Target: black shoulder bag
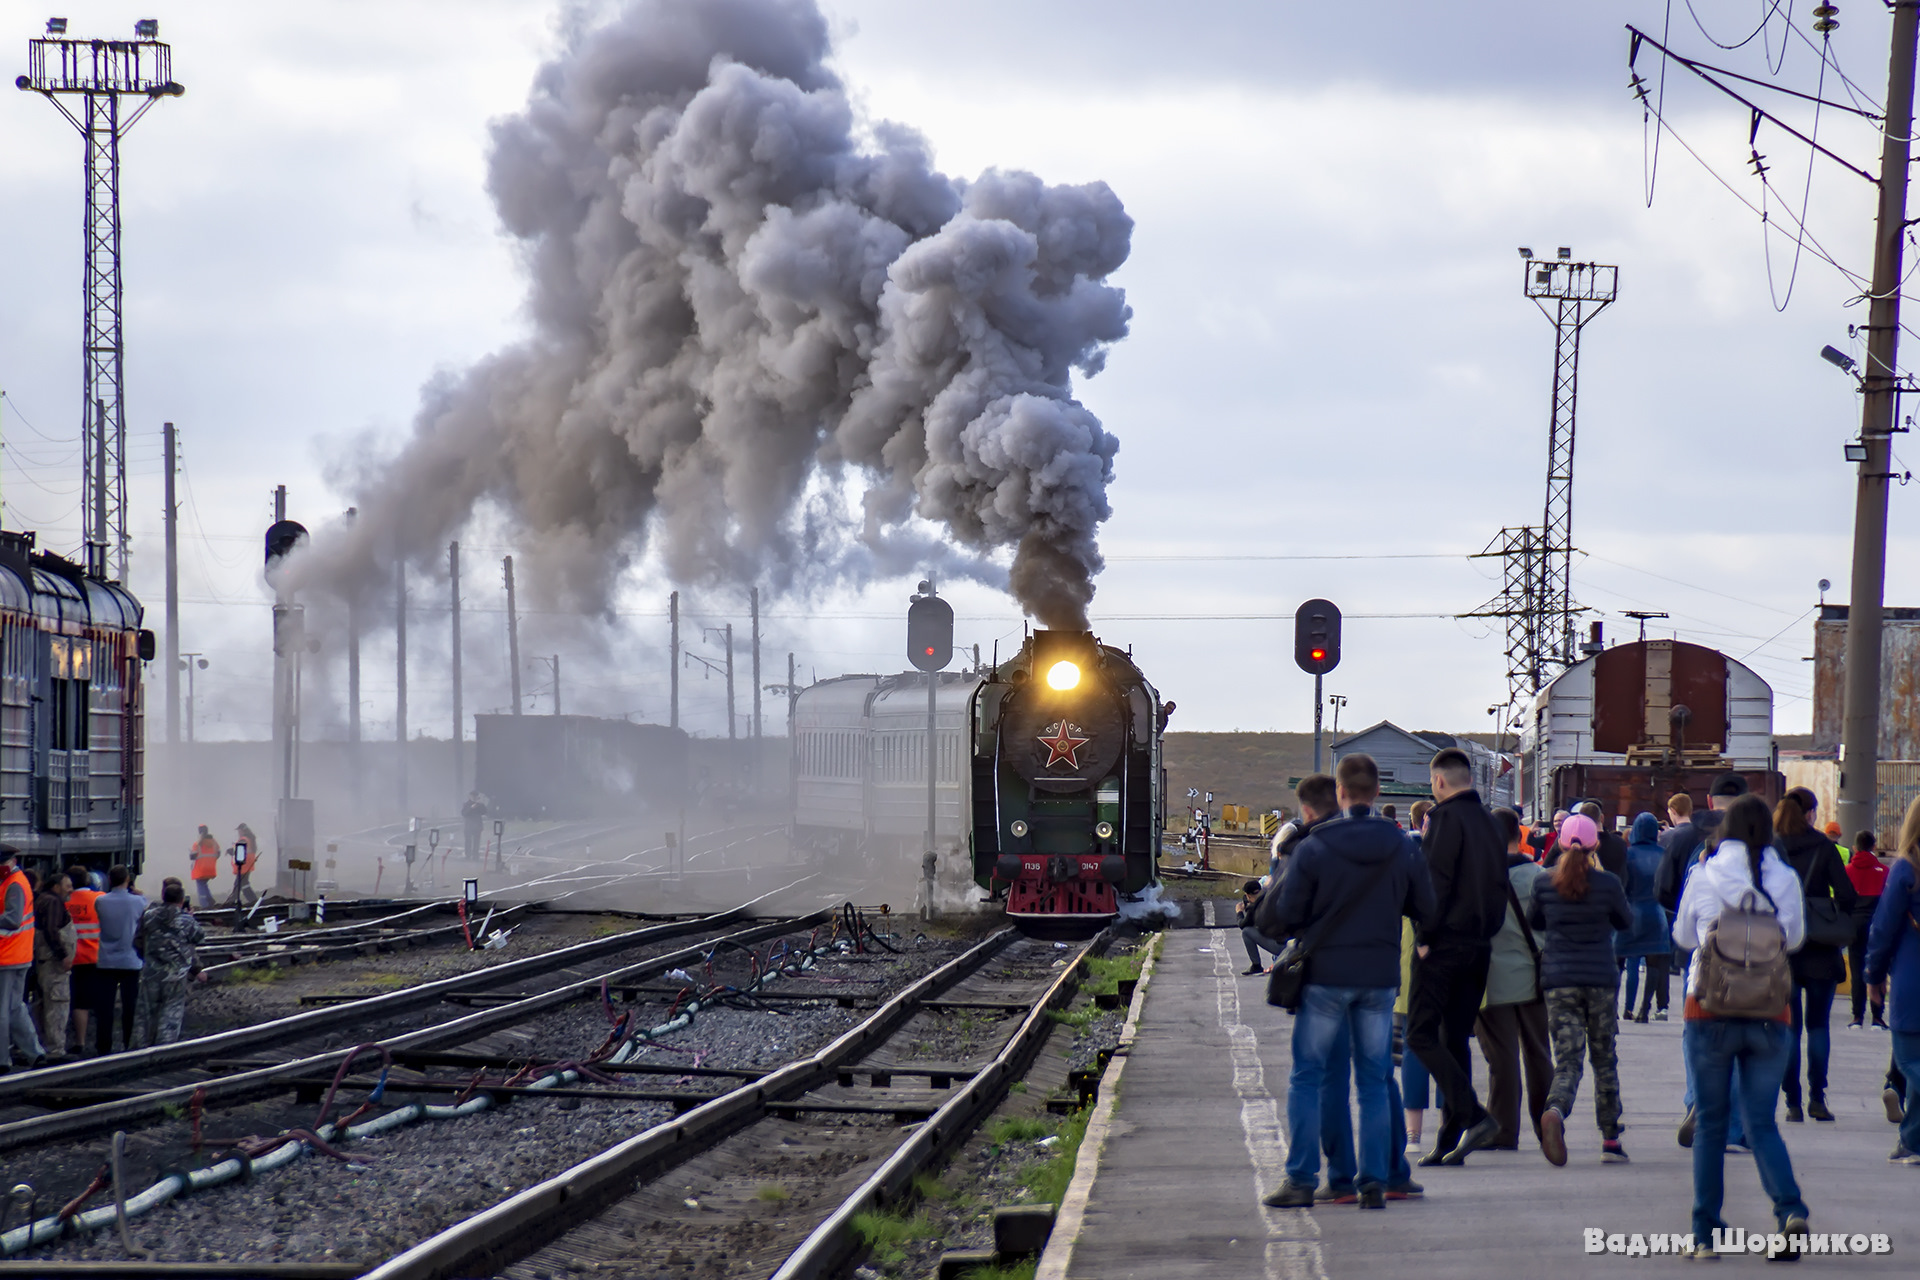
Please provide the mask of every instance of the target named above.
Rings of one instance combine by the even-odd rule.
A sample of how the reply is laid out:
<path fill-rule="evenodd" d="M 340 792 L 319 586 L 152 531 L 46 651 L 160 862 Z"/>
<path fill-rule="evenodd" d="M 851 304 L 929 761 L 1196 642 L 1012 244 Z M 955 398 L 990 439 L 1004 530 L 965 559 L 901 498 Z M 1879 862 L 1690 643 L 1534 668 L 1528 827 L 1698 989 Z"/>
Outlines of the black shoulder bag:
<path fill-rule="evenodd" d="M 1542 953 L 1530 925 L 1527 913 L 1521 904 L 1509 875 L 1506 879 L 1506 889 L 1509 907 L 1513 910 L 1522 930 L 1524 938 L 1532 959 L 1537 999 L 1544 998 L 1544 989 L 1542 982 Z"/>
<path fill-rule="evenodd" d="M 1352 896 L 1334 912 L 1323 919 L 1308 937 L 1290 939 L 1272 966 L 1267 987 L 1266 1003 L 1296 1013 L 1302 1000 L 1306 983 L 1307 963 L 1314 949 L 1350 915 L 1364 898 L 1371 885 L 1363 883 Z"/>

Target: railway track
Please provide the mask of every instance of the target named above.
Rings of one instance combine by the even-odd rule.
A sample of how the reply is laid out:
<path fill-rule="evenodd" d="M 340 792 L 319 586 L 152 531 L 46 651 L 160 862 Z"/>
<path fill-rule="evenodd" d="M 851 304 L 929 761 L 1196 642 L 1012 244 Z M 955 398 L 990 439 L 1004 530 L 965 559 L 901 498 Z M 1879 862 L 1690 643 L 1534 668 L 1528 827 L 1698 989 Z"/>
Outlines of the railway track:
<path fill-rule="evenodd" d="M 851 1224 L 858 1213 L 897 1197 L 920 1171 L 970 1134 L 1023 1074 L 1051 1027 L 1050 1011 L 1071 999 L 1088 956 L 1106 948 L 1106 934 L 1073 952 L 1001 931 L 884 1002 L 870 1016 L 817 1052 L 719 1093 L 575 1166 L 440 1232 L 368 1272 L 368 1280 L 435 1280 L 498 1274 L 519 1280 L 586 1271 L 649 1275 L 697 1259 L 722 1262 L 728 1275 L 793 1278 L 831 1275 L 859 1248 Z M 979 1045 L 970 1030 L 957 1054 L 951 1025 L 957 1017 L 982 1023 Z M 762 1212 L 771 1198 L 782 1206 L 777 1216 Z"/>
<path fill-rule="evenodd" d="M 196 948 L 211 982 L 248 970 L 358 957 L 428 945 L 464 944 L 470 935 L 477 941 L 484 925 L 497 930 L 511 927 L 538 904 L 520 903 L 492 909 L 469 922 L 445 918 L 455 908 L 455 899 L 437 900 L 368 920 L 275 933 L 238 933 L 213 935 Z"/>
<path fill-rule="evenodd" d="M 761 923 L 745 923 L 739 908 L 718 918 L 656 926 L 405 991 L 302 1013 L 271 1025 L 0 1080 L 0 1104 L 16 1114 L 32 1105 L 63 1108 L 0 1123 L 0 1151 L 8 1151 L 9 1180 L 38 1173 L 37 1185 L 54 1186 L 91 1166 L 57 1159 L 79 1139 L 145 1123 L 143 1166 L 176 1170 L 132 1196 L 135 1216 L 173 1197 L 299 1157 L 308 1142 L 317 1150 L 417 1119 L 446 1119 L 532 1095 L 577 1107 L 590 1097 L 604 1105 L 671 1104 L 658 1113 L 694 1112 L 722 1090 L 769 1075 L 767 1070 L 714 1068 L 641 1059 L 650 1032 L 640 1029 L 649 998 L 669 1004 L 663 1032 L 691 1021 L 686 984 L 699 985 L 702 1003 L 806 998 L 831 1005 L 843 989 L 760 991 L 771 976 L 783 983 L 880 983 L 882 978 L 821 977 L 806 968 L 820 954 L 848 965 L 861 957 L 838 957 L 829 927 L 853 920 L 831 912 Z M 198 1159 L 199 1119 L 208 1108 L 242 1106 L 263 1095 L 289 1095 L 287 1134 L 255 1150 L 244 1139 L 233 1159 Z M 596 1055 L 576 1050 L 591 1066 L 531 1053 L 531 1025 L 574 1007 L 575 1032 L 586 1000 L 599 1000 L 611 1018 L 619 1001 L 626 1009 Z M 321 1030 L 378 1013 L 410 1012 L 432 998 L 484 1006 L 453 1019 L 348 1048 L 301 1052 Z M 322 1122 L 337 1090 L 342 1097 L 422 1097 L 354 1129 Z M 0 1233 L 0 1256 L 9 1256 L 62 1237 L 60 1223 L 43 1216 Z M 615 953 L 704 931 L 709 937 L 635 962 Z M 557 971 L 562 981 L 533 992 L 484 989 Z M 110 1206 L 76 1214 L 82 1229 L 98 1229 L 116 1221 Z M 279 1057 L 220 1057 L 248 1048 L 275 1051 Z M 752 949 L 785 938 L 770 962 Z M 192 1146 L 178 1123 L 185 1111 L 194 1117 Z M 380 1077 L 351 1075 L 353 1065 L 375 1066 Z M 669 975 L 674 982 L 660 992 L 647 985 Z M 305 1120 L 325 1095 L 321 1118 Z M 682 972 L 702 969 L 698 983 Z M 232 1142 L 208 1139 L 217 1150 Z"/>

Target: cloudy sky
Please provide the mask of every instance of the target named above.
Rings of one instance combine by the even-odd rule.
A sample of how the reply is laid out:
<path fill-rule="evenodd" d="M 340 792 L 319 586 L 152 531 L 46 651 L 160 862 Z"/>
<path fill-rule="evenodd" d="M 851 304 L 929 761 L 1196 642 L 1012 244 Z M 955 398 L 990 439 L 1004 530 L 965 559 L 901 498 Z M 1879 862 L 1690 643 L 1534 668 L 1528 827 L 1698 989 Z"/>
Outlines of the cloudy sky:
<path fill-rule="evenodd" d="M 859 111 L 921 130 L 948 174 L 1027 168 L 1052 182 L 1109 182 L 1135 220 L 1131 258 L 1116 276 L 1135 310 L 1131 334 L 1076 392 L 1121 441 L 1094 623 L 1106 640 L 1132 646 L 1188 729 L 1306 728 L 1312 685 L 1289 661 L 1293 607 L 1322 594 L 1346 609 L 1343 723 L 1478 730 L 1504 695 L 1501 635 L 1487 622 L 1456 619 L 1497 592 L 1498 564 L 1468 556 L 1541 512 L 1553 330 L 1523 294 L 1517 245 L 1620 265 L 1621 300 L 1589 329 L 1584 351 L 1575 511 L 1576 595 L 1618 637 L 1632 608 L 1671 612 L 1659 630 L 1743 656 L 1775 685 L 1780 730 L 1804 732 L 1817 581 L 1845 600 L 1853 486 L 1840 446 L 1859 426 L 1852 381 L 1816 357 L 1825 342 L 1859 353 L 1857 282 L 1791 235 L 1802 206 L 1818 247 L 1856 276 L 1870 266 L 1870 185 L 1809 151 L 1769 123 L 1757 135 L 1772 191 L 1749 172 L 1747 112 L 1673 67 L 1663 89 L 1672 135 L 1653 162 L 1641 108 L 1628 93 L 1626 21 L 1744 74 L 1870 106 L 1884 93 L 1888 21 L 1876 5 L 1848 5 L 1825 72 L 1800 13 L 1760 0 L 1544 5 L 1493 0 L 1468 10 L 1408 0 L 1359 6 L 978 0 L 964 7 L 822 0 Z M 295 7 L 178 1 L 169 7 L 89 2 L 66 6 L 74 34 L 127 35 L 135 17 L 158 16 L 187 95 L 160 103 L 128 138 L 123 178 L 135 584 L 159 621 L 160 422 L 177 422 L 184 442 L 183 647 L 206 652 L 201 727 L 210 736 L 264 736 L 270 657 L 258 548 L 276 482 L 288 484 L 295 518 L 323 524 L 352 498 L 328 483 L 342 458 L 405 433 L 429 378 L 461 369 L 523 333 L 523 282 L 485 190 L 489 121 L 516 112 L 571 17 L 537 0 L 335 0 Z M 80 139 L 43 99 L 19 92 L 3 101 L 6 189 L 0 210 L 0 375 L 5 519 L 58 551 L 78 546 Z M 665 582 L 643 564 L 611 624 L 534 612 L 524 648 L 564 654 L 569 708 L 665 718 Z M 801 675 L 899 669 L 906 578 L 812 601 L 766 600 L 767 682 L 796 654 Z M 511 539 L 479 529 L 467 545 L 468 711 L 501 706 L 506 682 L 498 564 Z M 446 733 L 445 587 L 421 580 L 412 726 Z M 1894 489 L 1887 601 L 1920 604 L 1919 519 L 1909 489 Z M 962 643 L 1018 645 L 1020 611 L 995 591 L 954 587 Z M 364 714 L 369 734 L 392 732 L 392 639 L 368 637 Z M 1820 141 L 1869 168 L 1878 156 L 1872 125 L 1832 109 L 1819 115 Z M 689 594 L 687 640 L 700 653 L 698 622 L 746 624 L 745 590 Z M 721 683 L 684 672 L 686 724 L 725 733 Z M 16 74 L 46 13 L 5 0 Z M 337 680 L 337 645 L 316 660 L 315 689 Z M 1658 54 L 1643 49 L 1637 67 L 1660 93 Z M 1812 110 L 1780 98 L 1782 113 L 1804 131 Z"/>

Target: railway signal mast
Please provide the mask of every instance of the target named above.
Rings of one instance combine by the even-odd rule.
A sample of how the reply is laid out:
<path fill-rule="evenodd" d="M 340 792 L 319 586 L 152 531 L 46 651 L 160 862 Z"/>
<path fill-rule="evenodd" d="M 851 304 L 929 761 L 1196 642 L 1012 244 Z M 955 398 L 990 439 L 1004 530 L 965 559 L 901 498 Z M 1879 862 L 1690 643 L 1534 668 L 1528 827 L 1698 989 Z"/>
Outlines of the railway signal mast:
<path fill-rule="evenodd" d="M 932 918 L 937 864 L 937 776 L 939 753 L 936 703 L 938 672 L 950 665 L 953 649 L 953 612 L 950 604 L 937 596 L 932 580 L 922 580 L 910 602 L 908 617 L 908 655 L 911 665 L 927 674 L 927 734 L 925 755 L 927 767 L 927 836 L 923 867 L 925 883 L 925 917 Z"/>
<path fill-rule="evenodd" d="M 66 18 L 49 18 L 44 37 L 29 41 L 29 72 L 16 78 L 17 89 L 43 94 L 81 134 L 85 142 L 86 201 L 83 222 L 83 400 L 81 429 L 83 481 L 82 523 L 88 572 L 108 578 L 108 548 L 114 548 L 113 578 L 127 581 L 129 556 L 122 311 L 120 188 L 120 143 L 125 134 L 161 97 L 178 97 L 185 89 L 171 78 L 171 47 L 159 41 L 157 19 L 137 20 L 132 41 L 68 38 Z M 122 97 L 137 103 L 123 114 Z"/>

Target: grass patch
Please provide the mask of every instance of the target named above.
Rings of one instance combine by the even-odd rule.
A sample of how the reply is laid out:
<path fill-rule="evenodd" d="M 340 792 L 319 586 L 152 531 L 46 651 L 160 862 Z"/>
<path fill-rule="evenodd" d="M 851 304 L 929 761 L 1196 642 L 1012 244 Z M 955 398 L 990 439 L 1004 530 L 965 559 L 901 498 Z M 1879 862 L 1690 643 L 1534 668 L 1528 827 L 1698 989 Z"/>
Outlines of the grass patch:
<path fill-rule="evenodd" d="M 1073 1177 L 1077 1153 L 1084 1138 L 1092 1110 L 1084 1108 L 1073 1113 L 1054 1130 L 1059 1140 L 1051 1150 L 1051 1158 L 1045 1162 L 1028 1168 L 1021 1175 L 1021 1182 L 1033 1195 L 1036 1202 L 1060 1204 Z"/>
<path fill-rule="evenodd" d="M 364 976 L 360 981 L 365 985 L 392 990 L 403 988 L 415 984 L 415 977 L 397 973 L 375 973 Z"/>
<path fill-rule="evenodd" d="M 268 964 L 268 965 L 244 967 L 230 971 L 223 976 L 223 980 L 226 985 L 265 985 L 278 981 L 287 975 L 289 970 L 280 966 Z"/>
<path fill-rule="evenodd" d="M 1093 994 L 1116 993 L 1119 980 L 1139 978 L 1146 952 L 1142 949 L 1118 958 L 1087 957 L 1087 990 Z"/>
<path fill-rule="evenodd" d="M 1014 1081 L 1009 1087 L 1009 1091 L 1015 1093 L 1027 1093 L 1028 1089 L 1025 1081 Z"/>
<path fill-rule="evenodd" d="M 783 1186 L 776 1184 L 764 1184 L 759 1187 L 756 1193 L 757 1198 L 763 1202 L 776 1203 L 781 1203 L 790 1199 L 790 1192 Z"/>
<path fill-rule="evenodd" d="M 1057 1024 L 1071 1026 L 1077 1029 L 1085 1028 L 1099 1012 L 1096 1007 L 1089 1005 L 1078 1009 L 1049 1011 L 1049 1017 Z"/>
<path fill-rule="evenodd" d="M 938 1238 L 940 1232 L 936 1224 L 925 1214 L 917 1213 L 910 1217 L 889 1213 L 866 1212 L 855 1215 L 852 1225 L 855 1232 L 870 1251 L 872 1260 L 884 1268 L 898 1267 L 908 1260 L 908 1255 L 901 1246 L 910 1241 Z"/>
<path fill-rule="evenodd" d="M 588 929 L 588 938 L 593 939 L 601 938 L 628 931 L 635 926 L 630 922 L 617 919 L 596 922 Z"/>
<path fill-rule="evenodd" d="M 987 1126 L 986 1137 L 990 1144 L 998 1146 L 1017 1141 L 1033 1141 L 1056 1133 L 1056 1123 L 1048 1118 L 1036 1116 L 1004 1116 L 993 1121 Z"/>
<path fill-rule="evenodd" d="M 1037 1269 L 1037 1261 L 1028 1261 L 1010 1266 L 999 1266 L 983 1268 L 971 1268 L 962 1273 L 962 1280 L 1033 1280 Z"/>

